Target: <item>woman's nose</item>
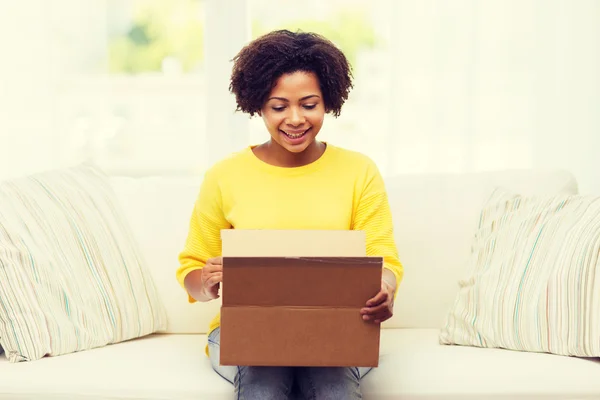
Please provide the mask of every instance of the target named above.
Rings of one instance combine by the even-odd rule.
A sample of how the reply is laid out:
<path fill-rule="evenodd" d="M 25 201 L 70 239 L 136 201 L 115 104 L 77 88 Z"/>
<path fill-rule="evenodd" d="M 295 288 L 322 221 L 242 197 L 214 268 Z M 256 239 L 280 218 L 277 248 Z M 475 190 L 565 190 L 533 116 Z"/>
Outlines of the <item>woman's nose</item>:
<path fill-rule="evenodd" d="M 290 125 L 295 126 L 299 126 L 303 124 L 305 120 L 304 116 L 301 111 L 297 108 L 296 107 L 292 107 L 291 109 L 290 107 L 290 114 L 287 121 L 286 122 Z"/>

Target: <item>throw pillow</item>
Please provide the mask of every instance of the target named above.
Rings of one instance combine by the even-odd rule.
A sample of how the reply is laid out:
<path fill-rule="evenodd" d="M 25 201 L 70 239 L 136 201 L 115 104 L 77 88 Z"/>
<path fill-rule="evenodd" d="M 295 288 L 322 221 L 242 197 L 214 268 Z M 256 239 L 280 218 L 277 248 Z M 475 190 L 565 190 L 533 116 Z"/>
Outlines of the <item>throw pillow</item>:
<path fill-rule="evenodd" d="M 90 349 L 139 337 L 166 329 L 166 313 L 141 254 L 117 203 L 115 195 L 106 176 L 94 167 L 82 165 L 77 167 L 37 174 L 0 183 L 0 342 L 10 362 L 37 360 L 45 356 L 54 356 Z"/>
<path fill-rule="evenodd" d="M 459 284 L 459 291 L 454 304 L 440 333 L 440 343 L 558 354 L 567 356 L 600 357 L 600 197 L 575 195 L 558 195 L 551 197 L 528 198 L 497 190 L 482 210 L 479 226 L 474 239 L 469 273 Z"/>

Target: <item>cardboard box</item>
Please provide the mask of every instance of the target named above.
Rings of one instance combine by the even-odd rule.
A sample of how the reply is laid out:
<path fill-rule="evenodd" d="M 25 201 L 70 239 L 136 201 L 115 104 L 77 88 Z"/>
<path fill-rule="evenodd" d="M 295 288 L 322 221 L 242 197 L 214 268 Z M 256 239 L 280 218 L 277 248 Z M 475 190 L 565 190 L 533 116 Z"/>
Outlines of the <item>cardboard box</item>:
<path fill-rule="evenodd" d="M 359 311 L 381 288 L 382 257 L 366 257 L 364 232 L 357 231 L 282 231 L 260 230 L 227 230 L 222 232 L 223 246 L 223 275 L 221 321 L 221 365 L 279 366 L 378 366 L 380 329 L 379 325 L 363 321 Z"/>

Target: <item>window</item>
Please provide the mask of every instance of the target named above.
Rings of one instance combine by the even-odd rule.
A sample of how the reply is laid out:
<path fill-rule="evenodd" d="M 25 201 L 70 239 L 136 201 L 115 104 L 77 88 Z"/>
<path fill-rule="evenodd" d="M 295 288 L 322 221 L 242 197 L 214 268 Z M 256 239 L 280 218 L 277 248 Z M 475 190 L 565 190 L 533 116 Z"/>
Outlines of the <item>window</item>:
<path fill-rule="evenodd" d="M 506 168 L 557 167 L 572 170 L 581 176 L 582 186 L 597 181 L 593 149 L 598 147 L 600 75 L 600 45 L 599 2 L 523 2 L 515 0 L 482 2 L 465 1 L 447 2 L 392 0 L 227 0 L 32 0 L 0 3 L 0 37 L 3 55 L 0 61 L 0 178 L 90 160 L 111 174 L 142 175 L 197 175 L 227 154 L 268 138 L 259 116 L 251 119 L 235 110 L 235 100 L 228 90 L 232 58 L 248 41 L 269 30 L 280 28 L 320 32 L 335 42 L 349 56 L 354 68 L 355 86 L 338 119 L 328 116 L 321 137 L 335 144 L 366 153 L 374 159 L 384 174 L 481 171 Z"/>
<path fill-rule="evenodd" d="M 58 130 L 66 133 L 68 152 L 94 162 L 111 172 L 134 175 L 157 174 L 185 174 L 204 167 L 206 143 L 206 81 L 204 59 L 204 2 L 200 0 L 135 0 L 127 2 L 115 1 L 107 3 L 105 41 L 97 41 L 98 53 L 105 55 L 96 74 L 95 68 L 78 75 L 66 77 L 58 92 L 60 121 Z"/>

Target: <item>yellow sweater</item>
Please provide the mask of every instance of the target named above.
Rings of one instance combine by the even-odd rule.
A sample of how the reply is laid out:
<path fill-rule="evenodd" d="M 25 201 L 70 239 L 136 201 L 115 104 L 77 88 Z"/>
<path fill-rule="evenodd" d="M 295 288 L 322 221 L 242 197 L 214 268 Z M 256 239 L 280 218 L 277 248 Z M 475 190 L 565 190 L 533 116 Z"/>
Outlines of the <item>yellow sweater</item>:
<path fill-rule="evenodd" d="M 221 255 L 220 230 L 225 229 L 296 229 L 319 230 L 365 230 L 367 245 L 367 255 L 384 257 L 384 267 L 394 272 L 398 288 L 403 276 L 403 268 L 399 260 L 393 236 L 392 218 L 384 183 L 374 162 L 364 155 L 327 144 L 325 152 L 317 161 L 305 166 L 290 168 L 272 166 L 256 158 L 250 146 L 216 164 L 205 174 L 192 215 L 185 247 L 179 256 L 180 266 L 175 274 L 182 287 L 187 274 L 204 266 L 207 259 Z M 209 333 L 220 325 L 220 315 L 216 315 L 209 327 Z M 189 302 L 196 301 L 188 295 Z"/>

